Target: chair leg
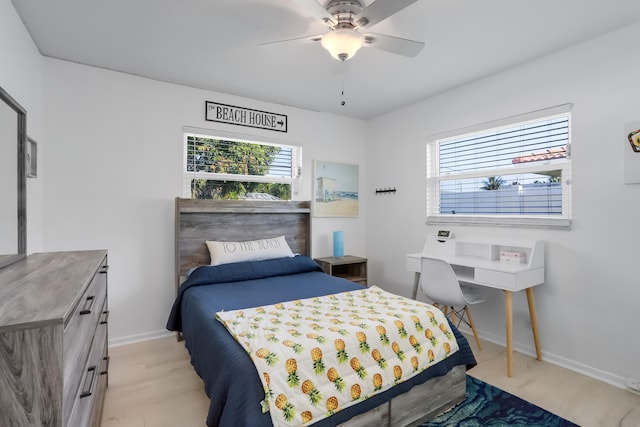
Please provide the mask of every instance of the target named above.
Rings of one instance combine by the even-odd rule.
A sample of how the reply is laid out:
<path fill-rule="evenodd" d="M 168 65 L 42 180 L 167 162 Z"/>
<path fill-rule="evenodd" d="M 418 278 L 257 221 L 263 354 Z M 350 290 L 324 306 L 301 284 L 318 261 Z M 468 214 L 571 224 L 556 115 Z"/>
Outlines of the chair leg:
<path fill-rule="evenodd" d="M 452 306 L 444 306 L 442 310 L 443 310 L 445 317 L 449 317 L 451 321 L 452 324 L 456 325 L 460 324 L 457 322 L 456 315 L 456 311 L 454 307 Z M 450 315 L 449 313 L 449 309 L 451 310 Z"/>
<path fill-rule="evenodd" d="M 469 321 L 470 326 L 473 332 L 475 340 L 478 346 L 479 350 L 482 350 L 479 338 L 473 321 L 468 306 L 465 305 L 464 310 L 466 314 Z"/>

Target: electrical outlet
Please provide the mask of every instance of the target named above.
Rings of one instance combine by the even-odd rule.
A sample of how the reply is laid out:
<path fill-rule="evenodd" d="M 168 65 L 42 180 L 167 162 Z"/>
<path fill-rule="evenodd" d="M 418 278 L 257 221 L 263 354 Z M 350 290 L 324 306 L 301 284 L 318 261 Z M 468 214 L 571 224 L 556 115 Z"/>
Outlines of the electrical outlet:
<path fill-rule="evenodd" d="M 640 394 L 640 379 L 632 378 L 633 377 L 628 377 L 626 381 L 626 385 L 629 390 L 637 394 Z"/>

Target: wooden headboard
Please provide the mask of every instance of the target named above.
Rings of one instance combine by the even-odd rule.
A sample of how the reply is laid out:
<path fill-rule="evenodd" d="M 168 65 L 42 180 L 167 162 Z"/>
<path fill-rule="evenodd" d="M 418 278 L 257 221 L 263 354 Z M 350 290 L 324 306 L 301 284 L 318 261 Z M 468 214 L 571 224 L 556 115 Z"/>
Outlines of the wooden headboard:
<path fill-rule="evenodd" d="M 311 248 L 310 219 L 310 201 L 208 200 L 175 198 L 175 244 L 176 290 L 188 270 L 197 266 L 210 264 L 209 254 L 205 241 L 209 240 L 222 241 L 242 241 L 276 237 L 284 235 L 293 252 L 310 256 Z"/>

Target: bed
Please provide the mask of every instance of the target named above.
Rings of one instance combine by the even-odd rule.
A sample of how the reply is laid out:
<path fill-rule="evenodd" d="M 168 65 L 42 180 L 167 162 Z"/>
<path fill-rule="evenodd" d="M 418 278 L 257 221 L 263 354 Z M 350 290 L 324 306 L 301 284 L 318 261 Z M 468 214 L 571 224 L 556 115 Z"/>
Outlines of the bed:
<path fill-rule="evenodd" d="M 265 401 L 265 385 L 246 349 L 232 335 L 222 322 L 216 320 L 216 313 L 231 312 L 296 300 L 325 299 L 332 295 L 359 295 L 364 291 L 361 285 L 325 274 L 310 258 L 310 202 L 248 201 L 215 201 L 176 198 L 176 298 L 166 327 L 176 332 L 179 339 L 184 339 L 196 372 L 203 379 L 205 390 L 211 402 L 206 421 L 208 426 L 273 426 L 271 415 L 276 407 L 264 413 L 260 403 Z M 464 400 L 466 393 L 466 369 L 476 364 L 466 338 L 450 325 L 460 350 L 409 379 L 312 423 L 319 427 L 342 425 L 357 426 L 416 426 Z M 286 243 L 297 256 L 248 262 L 238 262 L 212 267 L 206 241 L 236 242 L 268 238 L 285 235 Z"/>

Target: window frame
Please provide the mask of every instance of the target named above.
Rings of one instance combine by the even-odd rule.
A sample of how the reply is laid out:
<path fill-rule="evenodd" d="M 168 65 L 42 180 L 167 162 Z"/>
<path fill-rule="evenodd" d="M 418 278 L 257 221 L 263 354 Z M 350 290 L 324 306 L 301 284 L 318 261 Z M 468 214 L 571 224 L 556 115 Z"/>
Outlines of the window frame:
<path fill-rule="evenodd" d="M 426 198 L 427 202 L 426 221 L 427 225 L 465 225 L 565 229 L 570 229 L 572 221 L 571 198 L 571 152 L 572 138 L 571 123 L 572 119 L 571 114 L 572 104 L 565 104 L 540 110 L 433 135 L 427 138 L 426 149 Z M 567 155 L 563 161 L 542 161 L 538 164 L 522 164 L 510 167 L 502 167 L 488 170 L 484 169 L 456 174 L 455 177 L 439 174 L 439 153 L 440 143 L 477 133 L 485 133 L 502 128 L 512 127 L 524 123 L 552 118 L 559 116 L 569 116 L 568 130 Z M 532 173 L 551 169 L 556 170 L 561 170 L 562 174 L 561 186 L 562 190 L 562 215 L 557 215 L 454 214 L 440 213 L 440 182 L 455 179 L 459 179 Z"/>
<path fill-rule="evenodd" d="M 302 176 L 302 147 L 300 143 L 285 141 L 279 139 L 246 134 L 233 133 L 229 132 L 190 127 L 184 126 L 183 131 L 183 148 L 182 171 L 183 178 L 182 191 L 183 198 L 192 198 L 191 185 L 191 180 L 196 179 L 223 181 L 249 182 L 283 184 L 291 184 L 291 201 L 299 200 Z M 188 136 L 198 136 L 229 141 L 265 145 L 287 147 L 292 149 L 292 176 L 275 176 L 247 175 L 194 171 L 187 171 L 188 151 Z M 243 200 L 253 200 L 251 199 L 239 199 Z"/>

